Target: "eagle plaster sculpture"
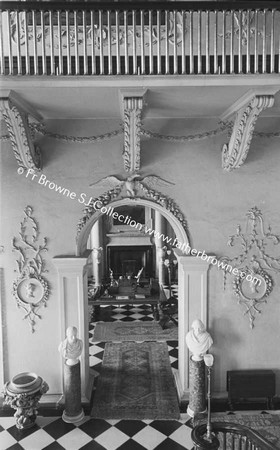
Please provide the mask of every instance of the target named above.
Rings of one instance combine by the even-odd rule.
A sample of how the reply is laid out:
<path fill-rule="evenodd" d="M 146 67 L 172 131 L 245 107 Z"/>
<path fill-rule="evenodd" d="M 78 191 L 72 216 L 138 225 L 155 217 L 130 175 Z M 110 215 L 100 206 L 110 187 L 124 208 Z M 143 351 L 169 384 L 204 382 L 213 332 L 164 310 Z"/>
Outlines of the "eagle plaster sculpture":
<path fill-rule="evenodd" d="M 133 174 L 126 178 L 127 179 L 122 179 L 114 175 L 107 176 L 89 185 L 91 186 L 95 186 L 99 185 L 105 188 L 109 186 L 111 188 L 118 186 L 125 186 L 127 194 L 131 197 L 135 197 L 137 189 L 137 182 L 140 182 L 147 187 L 153 188 L 156 186 L 170 186 L 175 184 L 166 180 L 165 180 L 158 176 L 154 175 L 150 175 L 142 178 L 139 174 Z"/>

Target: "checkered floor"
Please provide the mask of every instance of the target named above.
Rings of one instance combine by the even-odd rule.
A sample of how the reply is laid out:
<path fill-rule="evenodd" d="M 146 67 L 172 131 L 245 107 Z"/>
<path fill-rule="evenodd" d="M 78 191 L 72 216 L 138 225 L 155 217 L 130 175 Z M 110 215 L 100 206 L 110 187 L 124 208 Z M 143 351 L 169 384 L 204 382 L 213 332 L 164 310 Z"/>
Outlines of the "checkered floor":
<path fill-rule="evenodd" d="M 82 423 L 78 426 L 71 424 L 67 424 L 59 417 L 46 417 L 38 416 L 35 427 L 19 432 L 15 425 L 15 419 L 11 417 L 0 417 L 0 450 L 8 450 L 40 450 L 44 449 L 53 450 L 65 449 L 70 450 L 86 449 L 99 450 L 182 450 L 188 450 L 192 449 L 190 417 L 186 416 L 179 421 L 146 420 L 142 421 L 133 420 L 103 420 L 86 417 Z M 94 320 L 111 322 L 118 321 L 128 322 L 137 321 L 154 321 L 151 307 L 147 305 L 128 305 L 126 306 L 109 306 L 101 308 L 98 316 L 93 315 L 89 327 L 89 339 L 90 369 L 94 371 L 97 380 L 100 370 L 105 346 L 104 342 L 91 343 L 91 339 L 93 335 L 95 324 Z M 171 367 L 178 369 L 178 341 L 167 341 Z"/>
<path fill-rule="evenodd" d="M 65 423 L 60 417 L 46 417 L 38 416 L 34 427 L 20 432 L 15 425 L 15 419 L 11 417 L 0 417 L 0 450 L 58 450 L 62 449 L 69 450 L 192 450 L 191 432 L 192 426 L 190 417 L 185 413 L 178 421 L 172 420 L 168 421 L 158 420 L 153 421 L 149 420 L 105 420 L 86 417 L 79 426 Z M 112 307 L 112 306 L 101 308 L 98 321 L 152 321 L 153 317 L 150 307 L 143 305 L 135 306 Z M 95 324 L 91 322 L 89 326 L 90 356 L 90 366 L 98 377 L 100 370 L 105 344 L 101 342 L 92 344 L 91 340 Z M 172 368 L 178 368 L 178 341 L 168 341 L 169 355 Z M 243 410 L 241 414 L 247 414 Z M 250 415 L 255 413 L 250 411 Z"/>

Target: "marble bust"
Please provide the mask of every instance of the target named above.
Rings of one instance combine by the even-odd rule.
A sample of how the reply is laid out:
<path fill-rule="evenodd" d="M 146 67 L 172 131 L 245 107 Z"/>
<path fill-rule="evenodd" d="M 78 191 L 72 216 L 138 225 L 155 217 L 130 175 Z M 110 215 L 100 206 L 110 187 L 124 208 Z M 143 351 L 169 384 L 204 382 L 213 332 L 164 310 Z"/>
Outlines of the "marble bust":
<path fill-rule="evenodd" d="M 192 322 L 191 329 L 186 336 L 186 343 L 189 349 L 192 354 L 192 359 L 195 361 L 201 361 L 206 353 L 212 345 L 213 343 L 212 337 L 210 335 L 206 330 L 205 326 L 201 320 L 197 319 Z"/>
<path fill-rule="evenodd" d="M 77 336 L 77 328 L 75 327 L 71 326 L 67 328 L 66 333 L 66 339 L 60 343 L 59 347 L 58 349 L 62 356 L 66 361 L 66 364 L 71 366 L 77 364 L 78 362 L 83 349 L 83 344 L 82 340 L 78 339 Z"/>

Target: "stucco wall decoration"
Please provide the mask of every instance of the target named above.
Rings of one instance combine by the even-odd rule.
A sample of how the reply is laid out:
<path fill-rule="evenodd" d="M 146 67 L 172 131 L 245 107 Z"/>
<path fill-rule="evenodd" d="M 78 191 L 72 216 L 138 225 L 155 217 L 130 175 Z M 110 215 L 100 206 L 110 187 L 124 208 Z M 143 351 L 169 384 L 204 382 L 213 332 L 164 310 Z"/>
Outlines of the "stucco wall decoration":
<path fill-rule="evenodd" d="M 243 233 L 240 225 L 237 226 L 236 233 L 229 237 L 228 244 L 229 247 L 241 246 L 241 250 L 239 254 L 232 258 L 224 257 L 219 260 L 225 264 L 222 268 L 224 271 L 224 289 L 229 268 L 225 265 L 231 265 L 234 276 L 232 285 L 234 294 L 238 297 L 238 303 L 245 307 L 244 313 L 249 319 L 250 327 L 253 328 L 256 316 L 261 313 L 260 308 L 262 304 L 267 302 L 267 298 L 272 291 L 274 283 L 272 277 L 268 272 L 275 273 L 280 273 L 280 256 L 275 256 L 275 246 L 279 245 L 280 241 L 280 236 L 272 233 L 270 224 L 265 231 L 262 213 L 257 207 L 253 207 L 246 214 L 247 217 L 245 230 Z"/>
<path fill-rule="evenodd" d="M 25 216 L 23 220 L 20 224 L 19 238 L 14 237 L 12 241 L 12 250 L 17 253 L 16 263 L 18 276 L 13 283 L 13 295 L 17 303 L 17 307 L 24 309 L 24 315 L 23 319 L 27 319 L 31 328 L 32 334 L 35 330 L 36 319 L 43 318 L 38 314 L 38 310 L 43 306 L 47 307 L 47 302 L 50 290 L 47 281 L 41 274 L 48 272 L 45 267 L 45 261 L 42 254 L 47 251 L 47 239 L 45 236 L 41 245 L 38 241 L 39 237 L 39 231 L 38 224 L 32 215 L 33 211 L 32 206 L 27 206 L 24 211 Z"/>

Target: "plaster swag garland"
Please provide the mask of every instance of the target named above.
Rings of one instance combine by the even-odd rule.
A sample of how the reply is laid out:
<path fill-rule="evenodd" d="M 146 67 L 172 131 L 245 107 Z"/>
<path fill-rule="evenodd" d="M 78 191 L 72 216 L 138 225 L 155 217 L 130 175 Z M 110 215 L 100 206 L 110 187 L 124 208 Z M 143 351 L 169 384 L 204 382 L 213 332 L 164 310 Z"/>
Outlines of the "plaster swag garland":
<path fill-rule="evenodd" d="M 64 142 L 69 143 L 75 143 L 86 144 L 94 142 L 100 142 L 105 140 L 109 140 L 121 135 L 124 134 L 124 124 L 120 129 L 100 135 L 87 137 L 79 137 L 73 136 L 61 135 L 57 133 L 53 133 L 46 130 L 43 124 L 30 123 L 30 127 L 32 131 L 45 136 Z M 216 129 L 192 135 L 182 136 L 176 136 L 164 135 L 150 131 L 145 129 L 142 124 L 138 128 L 138 136 L 142 136 L 148 138 L 158 139 L 170 142 L 188 142 L 192 141 L 205 139 L 211 137 L 216 136 L 223 133 L 227 130 L 231 130 L 233 124 L 226 122 L 228 123 L 221 123 L 221 126 Z"/>
<path fill-rule="evenodd" d="M 67 143 L 76 143 L 85 144 L 104 141 L 112 139 L 121 135 L 124 133 L 123 126 L 121 129 L 106 133 L 101 135 L 85 137 L 61 135 L 57 133 L 48 132 L 43 124 L 34 123 L 30 123 L 31 132 L 36 133 Z M 217 136 L 227 131 L 230 132 L 232 128 L 232 123 L 229 122 L 225 123 L 221 123 L 220 127 L 216 129 L 192 135 L 178 136 L 164 135 L 147 130 L 142 125 L 139 129 L 139 135 L 148 138 L 171 142 L 188 142 L 201 140 Z M 280 138 L 280 132 L 258 132 L 254 131 L 253 136 L 261 138 Z M 2 135 L 0 138 L 0 142 L 6 142 L 10 140 L 9 135 Z"/>

